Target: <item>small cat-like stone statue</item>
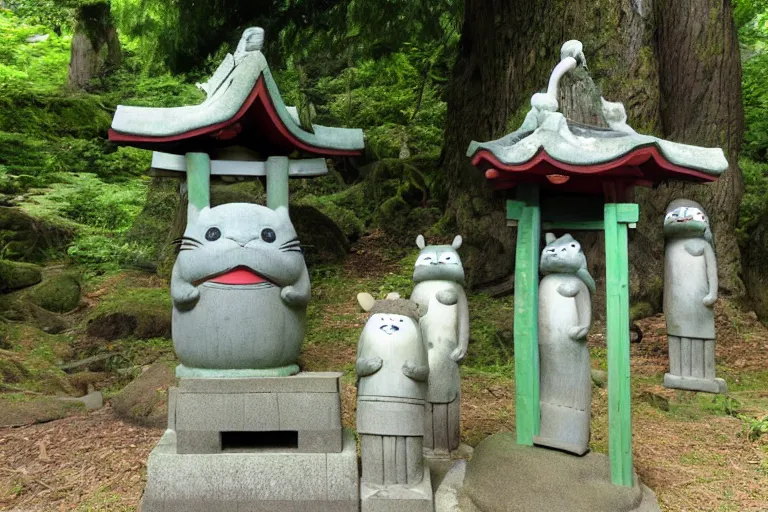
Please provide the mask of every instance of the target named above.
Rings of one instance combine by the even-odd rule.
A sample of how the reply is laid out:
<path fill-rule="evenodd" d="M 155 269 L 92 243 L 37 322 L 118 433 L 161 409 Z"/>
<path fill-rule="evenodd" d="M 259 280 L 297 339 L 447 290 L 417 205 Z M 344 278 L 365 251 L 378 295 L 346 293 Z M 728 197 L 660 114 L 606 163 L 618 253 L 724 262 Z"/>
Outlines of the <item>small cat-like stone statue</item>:
<path fill-rule="evenodd" d="M 703 209 L 698 203 L 683 199 L 679 199 L 671 202 L 667 209 L 663 229 L 666 240 L 665 256 L 664 307 L 668 335 L 670 370 L 664 377 L 664 387 L 718 393 L 724 393 L 726 389 L 725 381 L 715 377 L 715 327 L 713 306 L 717 298 L 718 287 L 717 266 L 708 219 Z"/>
<path fill-rule="evenodd" d="M 546 245 L 541 255 L 540 270 L 545 276 L 539 285 L 539 318 L 538 323 L 540 371 L 540 435 L 534 438 L 535 444 L 582 455 L 589 451 L 591 399 L 591 371 L 589 351 L 585 340 L 591 323 L 591 302 L 590 293 L 594 293 L 595 284 L 587 269 L 586 259 L 579 243 L 569 234 L 557 238 L 551 233 L 546 233 Z"/>
<path fill-rule="evenodd" d="M 415 265 L 413 278 L 416 283 L 410 298 L 427 314 L 420 321 L 422 336 L 428 350 L 430 373 L 425 419 L 425 453 L 432 455 L 444 455 L 458 448 L 460 441 L 460 395 L 461 387 L 459 365 L 466 355 L 469 339 L 469 313 L 464 286 L 464 271 L 458 251 L 462 243 L 462 236 L 456 236 L 451 245 L 427 245 L 423 236 L 419 234 L 416 243 L 421 250 Z"/>
<path fill-rule="evenodd" d="M 424 409 L 429 371 L 427 356 L 418 323 L 420 307 L 412 301 L 398 298 L 377 301 L 369 294 L 358 294 L 358 301 L 363 309 L 371 313 L 359 340 L 356 364 L 357 384 L 357 429 L 361 439 L 362 483 L 377 485 L 416 485 L 422 481 L 424 474 L 423 457 Z"/>
<path fill-rule="evenodd" d="M 432 456 L 447 456 L 460 445 L 460 403 L 461 377 L 458 363 L 451 357 L 459 346 L 458 333 L 458 294 L 450 288 L 439 292 L 431 298 L 427 313 L 421 317 L 420 323 L 422 334 L 428 352 L 429 372 L 427 399 L 425 406 L 425 437 L 424 442 L 425 454 Z"/>
<path fill-rule="evenodd" d="M 189 204 L 187 227 L 180 241 L 180 251 L 172 271 L 171 292 L 173 306 L 172 335 L 178 360 L 186 367 L 213 369 L 274 369 L 294 364 L 298 357 L 305 330 L 306 307 L 310 297 L 310 282 L 299 240 L 285 207 L 274 210 L 257 204 L 231 203 L 211 208 L 207 205 L 199 209 Z"/>

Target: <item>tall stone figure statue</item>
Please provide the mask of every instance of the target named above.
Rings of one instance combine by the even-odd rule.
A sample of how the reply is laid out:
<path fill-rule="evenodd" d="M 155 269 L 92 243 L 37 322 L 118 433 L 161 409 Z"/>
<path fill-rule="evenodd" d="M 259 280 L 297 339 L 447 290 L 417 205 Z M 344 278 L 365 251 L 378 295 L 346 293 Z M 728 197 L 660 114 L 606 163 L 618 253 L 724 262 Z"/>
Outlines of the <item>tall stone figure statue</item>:
<path fill-rule="evenodd" d="M 289 374 L 299 370 L 295 365 L 304 335 L 306 307 L 310 298 L 310 281 L 298 237 L 284 206 L 273 209 L 255 204 L 237 203 L 226 204 L 210 208 L 206 181 L 201 204 L 189 203 L 187 227 L 179 242 L 180 251 L 172 271 L 171 285 L 174 350 L 183 366 L 179 374 L 196 369 L 283 369 Z"/>
<path fill-rule="evenodd" d="M 713 306 L 717 298 L 718 287 L 717 268 L 712 236 L 707 215 L 699 204 L 689 200 L 679 199 L 669 203 L 664 221 L 664 234 L 666 239 L 664 287 L 664 310 L 668 335 L 670 370 L 664 377 L 664 387 L 718 393 L 724 393 L 726 389 L 725 381 L 715 377 L 715 331 Z"/>
<path fill-rule="evenodd" d="M 358 300 L 362 308 L 371 313 L 360 337 L 355 369 L 357 376 L 357 429 L 360 436 L 362 468 L 361 489 L 362 510 L 398 510 L 407 505 L 417 507 L 407 509 L 431 511 L 432 495 L 429 471 L 423 464 L 424 404 L 427 393 L 427 382 L 430 370 L 418 322 L 420 316 L 418 304 L 396 297 L 376 302 L 370 294 L 358 294 Z"/>
<path fill-rule="evenodd" d="M 461 236 L 456 236 L 451 245 L 427 245 L 423 236 L 419 235 L 415 243 L 421 250 L 416 262 L 413 276 L 415 284 L 411 297 L 426 313 L 419 321 L 424 342 L 428 350 L 430 373 L 425 414 L 425 436 L 424 441 L 425 453 L 432 455 L 445 455 L 458 448 L 460 441 L 460 395 L 461 387 L 459 365 L 466 355 L 469 338 L 469 314 L 464 287 L 464 270 L 458 252 L 462 242 Z"/>
<path fill-rule="evenodd" d="M 534 438 L 535 444 L 583 455 L 589 450 L 591 401 L 591 372 L 589 351 L 585 341 L 591 322 L 591 295 L 595 289 L 595 284 L 587 269 L 586 259 L 579 243 L 569 234 L 557 238 L 551 233 L 546 233 L 546 246 L 541 255 L 540 270 L 545 276 L 539 285 L 539 319 L 538 323 L 540 370 L 540 435 Z"/>

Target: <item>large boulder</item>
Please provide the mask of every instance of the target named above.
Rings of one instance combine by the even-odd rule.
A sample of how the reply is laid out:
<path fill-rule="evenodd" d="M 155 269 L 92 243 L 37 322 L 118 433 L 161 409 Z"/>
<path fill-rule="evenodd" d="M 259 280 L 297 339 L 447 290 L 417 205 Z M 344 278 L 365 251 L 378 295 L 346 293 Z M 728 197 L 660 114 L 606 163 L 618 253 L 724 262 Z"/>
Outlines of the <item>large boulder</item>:
<path fill-rule="evenodd" d="M 168 388 L 175 384 L 175 374 L 168 362 L 157 362 L 149 367 L 111 399 L 112 408 L 118 416 L 127 421 L 141 425 L 156 428 L 164 428 L 167 424 L 167 412 L 168 408 L 167 395 Z"/>
<path fill-rule="evenodd" d="M 64 313 L 73 310 L 78 306 L 81 296 L 81 288 L 77 279 L 69 275 L 64 274 L 51 277 L 30 291 L 29 298 L 31 302 L 48 311 L 59 313 Z"/>
<path fill-rule="evenodd" d="M 633 487 L 618 486 L 611 483 L 610 463 L 607 456 L 593 452 L 580 457 L 549 449 L 517 445 L 514 433 L 501 433 L 486 438 L 475 449 L 467 467 L 460 498 L 461 510 L 476 512 L 522 512 L 535 511 L 558 512 L 656 512 L 660 510 L 654 494 L 636 479 Z"/>
<path fill-rule="evenodd" d="M 5 260 L 0 260 L 0 293 L 5 293 L 35 285 L 42 280 L 42 273 L 40 267 L 31 264 L 21 263 Z"/>

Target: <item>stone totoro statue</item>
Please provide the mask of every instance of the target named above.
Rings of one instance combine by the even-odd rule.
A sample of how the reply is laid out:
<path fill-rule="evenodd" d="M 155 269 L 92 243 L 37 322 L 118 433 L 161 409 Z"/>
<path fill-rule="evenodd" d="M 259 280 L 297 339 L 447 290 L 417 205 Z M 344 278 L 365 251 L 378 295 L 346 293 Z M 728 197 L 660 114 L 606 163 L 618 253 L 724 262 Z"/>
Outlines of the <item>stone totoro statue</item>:
<path fill-rule="evenodd" d="M 460 374 L 458 365 L 466 355 L 469 338 L 469 313 L 464 286 L 464 271 L 458 251 L 462 243 L 462 236 L 456 236 L 451 245 L 427 245 L 423 236 L 418 235 L 416 242 L 420 252 L 415 265 L 413 277 L 415 285 L 410 298 L 426 312 L 420 323 L 423 338 L 428 350 L 430 370 L 430 376 L 425 418 L 425 451 L 429 454 L 447 453 L 458 448 L 460 440 Z"/>
<path fill-rule="evenodd" d="M 310 298 L 310 282 L 299 240 L 285 207 L 274 209 L 254 204 L 232 203 L 210 208 L 207 204 L 200 208 L 189 203 L 187 228 L 179 241 L 180 251 L 172 271 L 171 294 L 173 304 L 172 335 L 178 360 L 186 367 L 213 369 L 269 369 L 290 366 L 297 360 L 305 331 L 306 307 Z"/>
<path fill-rule="evenodd" d="M 665 253 L 664 296 L 663 306 L 667 327 L 669 349 L 670 371 L 664 377 L 664 387 L 720 393 L 726 392 L 725 380 L 715 378 L 715 330 L 713 306 L 717 298 L 718 287 L 717 266 L 708 218 L 702 207 L 694 201 L 679 199 L 671 202 L 666 211 L 663 230 L 666 241 Z"/>
<path fill-rule="evenodd" d="M 362 308 L 371 313 L 359 340 L 355 369 L 357 376 L 357 428 L 361 441 L 362 482 L 375 485 L 416 485 L 422 481 L 424 473 L 423 459 L 424 407 L 429 369 L 426 350 L 422 341 L 418 320 L 420 315 L 418 304 L 398 297 L 376 302 L 370 294 L 358 294 L 358 300 Z"/>
<path fill-rule="evenodd" d="M 534 438 L 534 443 L 581 455 L 589 451 L 591 399 L 591 377 L 590 354 L 585 340 L 591 323 L 591 295 L 595 289 L 595 284 L 587 269 L 586 259 L 579 243 L 569 233 L 557 239 L 552 233 L 546 233 L 546 246 L 541 254 L 540 271 L 545 275 L 539 286 L 539 318 L 538 323 L 540 370 L 540 435 Z"/>

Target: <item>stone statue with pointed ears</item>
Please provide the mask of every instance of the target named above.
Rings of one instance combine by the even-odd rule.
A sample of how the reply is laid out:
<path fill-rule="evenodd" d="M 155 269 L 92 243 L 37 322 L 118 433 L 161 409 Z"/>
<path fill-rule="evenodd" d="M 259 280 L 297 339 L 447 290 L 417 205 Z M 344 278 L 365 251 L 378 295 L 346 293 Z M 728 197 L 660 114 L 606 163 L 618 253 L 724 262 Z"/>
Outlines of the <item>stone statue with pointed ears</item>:
<path fill-rule="evenodd" d="M 591 371 L 589 350 L 586 344 L 586 338 L 591 322 L 591 295 L 595 290 L 595 284 L 587 269 L 586 259 L 579 243 L 569 233 L 557 239 L 552 233 L 546 233 L 546 246 L 541 254 L 540 272 L 545 275 L 539 286 L 539 300 L 538 340 L 540 368 L 540 435 L 534 438 L 535 444 L 582 455 L 589 450 L 591 400 Z"/>
<path fill-rule="evenodd" d="M 469 338 L 469 313 L 464 286 L 464 271 L 458 251 L 462 243 L 462 236 L 456 236 L 451 245 L 427 245 L 423 236 L 418 235 L 416 242 L 420 250 L 413 274 L 415 285 L 410 298 L 426 312 L 420 321 L 422 336 L 428 351 L 430 371 L 425 419 L 425 453 L 432 455 L 444 455 L 458 448 L 460 441 L 460 396 L 461 386 L 459 364 L 466 355 Z"/>

